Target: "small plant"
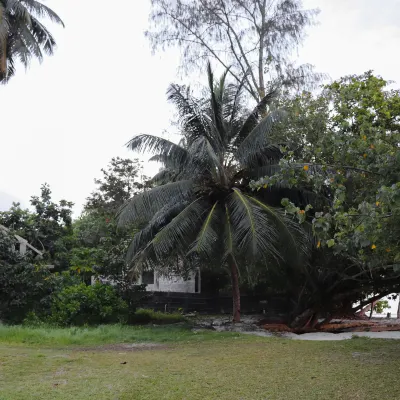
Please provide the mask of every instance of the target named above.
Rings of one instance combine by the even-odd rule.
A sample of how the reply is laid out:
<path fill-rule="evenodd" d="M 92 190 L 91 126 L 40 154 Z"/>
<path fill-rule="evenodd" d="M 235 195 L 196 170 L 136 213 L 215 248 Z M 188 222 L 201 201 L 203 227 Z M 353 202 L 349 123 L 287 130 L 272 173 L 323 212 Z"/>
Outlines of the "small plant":
<path fill-rule="evenodd" d="M 385 309 L 390 309 L 390 306 L 387 300 L 379 300 L 375 305 L 373 309 L 376 313 L 381 314 L 383 313 Z"/>

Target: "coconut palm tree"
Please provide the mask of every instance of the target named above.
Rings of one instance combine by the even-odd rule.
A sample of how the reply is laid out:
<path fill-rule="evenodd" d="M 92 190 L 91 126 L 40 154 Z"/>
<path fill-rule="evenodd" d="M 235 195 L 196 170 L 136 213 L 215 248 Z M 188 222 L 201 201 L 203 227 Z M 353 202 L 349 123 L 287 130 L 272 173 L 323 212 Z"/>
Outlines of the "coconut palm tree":
<path fill-rule="evenodd" d="M 132 151 L 144 151 L 154 153 L 152 159 L 162 163 L 164 167 L 153 179 L 155 187 L 134 197 L 123 206 L 118 215 L 120 225 L 135 223 L 143 229 L 134 237 L 128 252 L 128 259 L 135 268 L 167 266 L 171 257 L 192 261 L 197 260 L 228 266 L 232 282 L 234 321 L 240 321 L 239 269 L 248 274 L 254 266 L 284 260 L 288 255 L 296 257 L 306 250 L 306 245 L 298 225 L 278 208 L 271 206 L 281 204 L 274 190 L 264 189 L 253 193 L 249 188 L 250 180 L 259 178 L 274 170 L 281 156 L 279 148 L 268 142 L 268 133 L 283 114 L 277 110 L 261 120 L 260 113 L 271 100 L 271 95 L 263 99 L 252 112 L 245 117 L 241 99 L 243 85 L 237 86 L 226 84 L 226 73 L 217 83 L 209 66 L 209 98 L 202 100 L 195 99 L 185 86 L 172 85 L 168 92 L 169 98 L 177 107 L 183 139 L 178 145 L 164 138 L 144 134 L 133 137 L 127 145 Z"/>
<path fill-rule="evenodd" d="M 33 57 L 41 61 L 43 60 L 43 52 L 52 56 L 56 43 L 52 35 L 39 19 L 45 17 L 58 24 L 64 26 L 63 22 L 57 14 L 45 5 L 35 0 L 0 0 L 0 82 L 5 83 L 8 79 L 14 75 L 16 62 L 17 60 L 21 61 L 24 66 L 28 67 L 30 62 Z"/>

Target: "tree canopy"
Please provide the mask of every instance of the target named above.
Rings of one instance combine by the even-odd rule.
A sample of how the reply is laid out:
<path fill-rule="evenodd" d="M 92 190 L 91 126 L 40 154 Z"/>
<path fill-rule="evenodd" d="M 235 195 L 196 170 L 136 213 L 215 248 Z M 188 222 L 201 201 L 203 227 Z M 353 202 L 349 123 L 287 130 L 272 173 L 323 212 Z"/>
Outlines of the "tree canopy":
<path fill-rule="evenodd" d="M 320 282 L 317 286 L 324 287 L 325 308 L 344 305 L 349 309 L 358 301 L 363 305 L 367 297 L 372 301 L 391 293 L 397 293 L 400 285 L 399 209 L 400 193 L 400 91 L 388 89 L 388 82 L 368 72 L 362 75 L 345 77 L 326 87 L 321 95 L 313 96 L 307 93 L 285 103 L 291 117 L 275 132 L 276 137 L 288 143 L 285 153 L 276 172 L 250 184 L 255 188 L 261 188 L 285 185 L 310 190 L 321 201 L 312 203 L 306 209 L 288 200 L 283 201 L 287 212 L 298 216 L 299 220 L 311 222 L 316 240 L 316 256 L 319 260 L 323 253 L 338 261 L 335 266 L 329 263 L 318 273 L 324 277 L 325 285 Z"/>
<path fill-rule="evenodd" d="M 50 32 L 41 21 L 42 18 L 47 18 L 57 24 L 64 26 L 64 24 L 60 17 L 51 9 L 37 0 L 0 0 L 0 83 L 6 83 L 15 73 L 17 61 L 21 62 L 27 69 L 32 58 L 43 61 L 43 54 L 52 55 L 56 46 L 56 41 Z"/>
<path fill-rule="evenodd" d="M 310 87 L 324 76 L 314 73 L 312 66 L 307 64 L 296 66 L 291 57 L 293 52 L 302 42 L 305 36 L 305 29 L 314 23 L 318 10 L 304 10 L 301 0 L 152 0 L 152 9 L 150 17 L 151 29 L 146 33 L 154 49 L 177 46 L 181 49 L 183 69 L 187 70 L 204 68 L 208 60 L 213 60 L 225 69 L 238 83 L 242 84 L 245 89 L 257 103 L 268 94 L 272 95 L 281 89 L 286 89 Z"/>

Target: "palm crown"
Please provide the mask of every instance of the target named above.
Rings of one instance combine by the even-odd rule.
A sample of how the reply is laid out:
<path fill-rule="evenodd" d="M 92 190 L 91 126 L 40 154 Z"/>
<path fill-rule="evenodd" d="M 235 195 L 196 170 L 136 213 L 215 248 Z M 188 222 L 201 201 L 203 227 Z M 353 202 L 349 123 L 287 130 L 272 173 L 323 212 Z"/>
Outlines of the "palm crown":
<path fill-rule="evenodd" d="M 52 35 L 39 19 L 45 17 L 58 24 L 64 24 L 57 14 L 45 5 L 35 0 L 0 0 L 0 82 L 5 82 L 14 75 L 16 61 L 19 59 L 26 68 L 33 57 L 42 62 L 43 56 L 43 52 L 52 56 L 56 43 Z"/>
<path fill-rule="evenodd" d="M 267 97 L 245 118 L 242 103 L 242 86 L 226 84 L 225 75 L 216 83 L 209 66 L 209 98 L 203 101 L 196 100 L 185 86 L 172 85 L 168 92 L 169 99 L 177 106 L 183 139 L 179 145 L 163 138 L 144 134 L 133 137 L 127 145 L 131 150 L 152 152 L 152 159 L 162 163 L 164 168 L 153 179 L 155 187 L 134 197 L 123 206 L 119 213 L 119 223 L 123 225 L 133 223 L 143 227 L 134 238 L 129 249 L 128 258 L 134 265 L 163 266 L 171 256 L 186 259 L 195 258 L 224 264 L 227 259 L 237 270 L 237 264 L 250 267 L 256 263 L 283 258 L 281 249 L 289 246 L 292 251 L 284 253 L 294 255 L 306 248 L 299 226 L 279 209 L 271 206 L 269 200 L 273 193 L 269 188 L 254 193 L 249 190 L 249 180 L 264 176 L 276 167 L 281 155 L 279 148 L 268 141 L 268 135 L 274 124 L 281 118 L 282 112 L 276 111 L 261 119 L 260 113 L 271 100 L 271 96 Z"/>

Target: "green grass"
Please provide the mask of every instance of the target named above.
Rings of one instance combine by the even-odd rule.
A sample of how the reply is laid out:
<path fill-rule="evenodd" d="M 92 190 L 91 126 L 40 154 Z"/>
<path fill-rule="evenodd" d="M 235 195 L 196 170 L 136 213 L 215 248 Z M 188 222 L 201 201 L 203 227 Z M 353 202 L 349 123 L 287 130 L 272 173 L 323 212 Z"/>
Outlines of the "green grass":
<path fill-rule="evenodd" d="M 183 327 L 136 328 L 112 326 L 78 331 L 74 333 L 72 329 L 59 330 L 6 327 L 0 328 L 0 400 L 63 400 L 70 399 L 131 400 L 183 399 L 270 400 L 350 400 L 394 400 L 400 398 L 398 379 L 400 368 L 400 342 L 359 338 L 347 341 L 327 342 L 293 341 L 276 338 L 265 338 L 236 335 L 224 335 L 208 332 L 196 334 Z M 142 341 L 163 342 L 163 346 L 158 348 L 129 350 L 123 346 L 98 346 L 101 343 Z M 32 344 L 23 344 L 28 337 Z M 73 337 L 80 337 L 75 344 Z"/>
<path fill-rule="evenodd" d="M 214 339 L 223 339 L 224 337 L 239 336 L 238 334 L 232 333 L 219 334 L 210 332 L 193 333 L 187 325 L 154 326 L 147 325 L 143 326 L 107 325 L 96 327 L 86 327 L 56 328 L 49 326 L 38 327 L 12 326 L 0 325 L 0 343 L 13 344 L 23 344 L 49 346 L 90 345 L 96 345 L 116 343 L 151 342 L 162 343 L 188 341 L 200 341 Z"/>
<path fill-rule="evenodd" d="M 153 310 L 149 309 L 138 309 L 132 318 L 133 322 L 140 324 L 152 323 L 157 324 L 170 324 L 182 322 L 185 322 L 185 318 L 182 314 L 178 313 L 167 313 Z"/>

